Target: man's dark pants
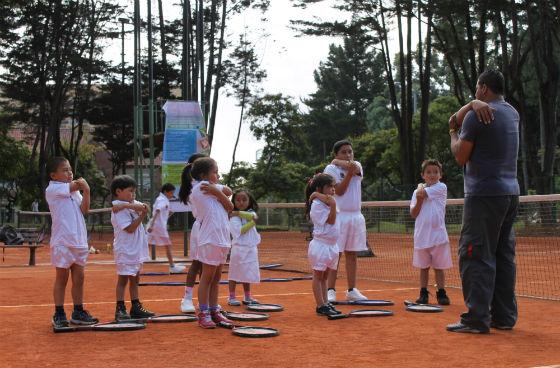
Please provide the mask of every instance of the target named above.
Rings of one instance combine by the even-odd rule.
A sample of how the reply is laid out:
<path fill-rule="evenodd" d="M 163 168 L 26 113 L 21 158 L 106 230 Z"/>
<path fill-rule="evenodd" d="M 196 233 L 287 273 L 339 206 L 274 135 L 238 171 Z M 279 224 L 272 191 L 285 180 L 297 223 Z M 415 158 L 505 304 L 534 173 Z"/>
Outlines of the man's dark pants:
<path fill-rule="evenodd" d="M 517 213 L 519 201 L 519 196 L 495 196 L 491 197 L 475 196 L 466 196 L 463 215 L 463 223 L 459 245 L 459 264 L 464 300 L 469 312 L 461 314 L 461 323 L 476 328 L 487 330 L 490 326 L 491 321 L 498 325 L 513 327 L 517 319 L 517 305 L 515 295 L 516 268 L 515 259 L 515 238 L 513 226 Z"/>

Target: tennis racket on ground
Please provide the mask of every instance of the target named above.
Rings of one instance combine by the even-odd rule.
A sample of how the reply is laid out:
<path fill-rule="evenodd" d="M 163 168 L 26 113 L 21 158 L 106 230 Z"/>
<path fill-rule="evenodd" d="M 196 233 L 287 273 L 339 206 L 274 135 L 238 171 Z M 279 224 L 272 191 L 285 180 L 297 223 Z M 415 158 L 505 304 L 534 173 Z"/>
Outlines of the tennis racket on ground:
<path fill-rule="evenodd" d="M 119 323 L 127 323 L 131 322 L 138 323 L 144 323 L 148 322 L 153 323 L 180 323 L 197 321 L 197 317 L 191 314 L 166 314 L 164 315 L 157 315 L 152 317 L 136 319 L 132 319 L 119 321 Z"/>
<path fill-rule="evenodd" d="M 221 322 L 216 325 L 222 328 L 231 329 L 233 335 L 242 337 L 257 338 L 273 337 L 279 335 L 279 331 L 274 328 L 254 326 L 241 326 L 233 324 Z"/>
<path fill-rule="evenodd" d="M 265 313 L 253 313 L 231 312 L 226 312 L 225 315 L 228 319 L 236 321 L 260 321 L 269 319 L 269 315 Z"/>
<path fill-rule="evenodd" d="M 386 310 L 364 309 L 362 310 L 354 310 L 347 314 L 342 313 L 335 315 L 329 315 L 328 318 L 330 320 L 334 320 L 352 317 L 356 318 L 369 317 L 376 317 L 391 316 L 394 314 L 392 311 Z"/>
<path fill-rule="evenodd" d="M 442 312 L 443 308 L 442 307 L 438 305 L 428 304 L 419 304 L 405 299 L 404 304 L 406 307 L 406 311 L 425 313 L 433 313 Z"/>
<path fill-rule="evenodd" d="M 53 327 L 53 331 L 56 333 L 74 332 L 81 331 L 127 331 L 144 329 L 146 327 L 144 323 L 132 322 L 125 322 L 121 323 L 117 322 L 110 322 L 108 323 L 102 323 L 91 325 L 71 325 L 67 327 L 57 328 Z"/>
<path fill-rule="evenodd" d="M 250 311 L 265 312 L 279 312 L 284 310 L 283 306 L 278 304 L 268 304 L 264 303 L 266 304 L 252 304 L 246 305 L 246 309 Z"/>
<path fill-rule="evenodd" d="M 336 305 L 350 305 L 371 306 L 390 306 L 394 305 L 393 301 L 387 300 L 379 300 L 371 299 L 373 300 L 369 300 L 347 301 L 343 301 L 345 300 L 331 302 L 331 304 Z"/>
<path fill-rule="evenodd" d="M 274 263 L 276 264 L 270 264 L 262 265 L 258 268 L 263 269 L 270 269 L 277 268 L 283 265 L 279 263 Z"/>

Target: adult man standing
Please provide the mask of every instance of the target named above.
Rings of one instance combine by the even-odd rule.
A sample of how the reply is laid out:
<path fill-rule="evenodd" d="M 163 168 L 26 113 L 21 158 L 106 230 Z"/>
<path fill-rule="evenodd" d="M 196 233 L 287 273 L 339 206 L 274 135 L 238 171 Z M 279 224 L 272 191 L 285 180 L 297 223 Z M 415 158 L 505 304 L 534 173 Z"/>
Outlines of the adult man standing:
<path fill-rule="evenodd" d="M 449 332 L 488 333 L 490 327 L 506 330 L 513 328 L 517 319 L 517 305 L 515 295 L 516 266 L 515 261 L 515 240 L 513 228 L 519 201 L 519 185 L 517 179 L 517 159 L 519 144 L 519 116 L 516 110 L 504 100 L 504 79 L 500 72 L 488 69 L 479 76 L 475 94 L 477 99 L 462 107 L 449 121 L 452 152 L 459 164 L 464 167 L 464 183 L 465 199 L 462 228 L 459 244 L 459 264 L 464 300 L 469 312 L 462 314 L 459 322 L 446 326 Z"/>

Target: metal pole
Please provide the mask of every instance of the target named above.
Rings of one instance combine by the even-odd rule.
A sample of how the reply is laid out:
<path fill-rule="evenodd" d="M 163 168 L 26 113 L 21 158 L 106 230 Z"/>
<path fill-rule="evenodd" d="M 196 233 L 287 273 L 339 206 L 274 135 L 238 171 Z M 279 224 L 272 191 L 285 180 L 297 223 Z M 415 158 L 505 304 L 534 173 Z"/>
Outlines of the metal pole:
<path fill-rule="evenodd" d="M 134 162 L 134 177 L 137 183 L 138 181 L 138 147 L 137 143 L 138 131 L 138 122 L 139 118 L 138 113 L 139 97 L 139 83 L 140 85 L 139 76 L 139 45 L 140 27 L 139 0 L 134 0 L 134 61 L 133 102 L 133 140 Z"/>
<path fill-rule="evenodd" d="M 125 42 L 124 37 L 125 37 L 124 24 L 128 23 L 128 19 L 124 18 L 120 18 L 118 19 L 121 23 L 121 39 L 122 43 L 121 48 L 121 83 L 124 87 L 125 73 L 125 61 L 124 59 L 125 55 L 124 50 L 125 46 Z"/>
<path fill-rule="evenodd" d="M 152 29 L 151 4 L 151 0 L 147 0 L 148 12 L 148 57 L 149 79 L 149 93 L 148 104 L 149 126 L 149 166 L 150 188 L 150 203 L 153 204 L 154 199 L 154 138 L 153 140 L 154 132 L 154 95 L 153 74 L 153 70 Z"/>

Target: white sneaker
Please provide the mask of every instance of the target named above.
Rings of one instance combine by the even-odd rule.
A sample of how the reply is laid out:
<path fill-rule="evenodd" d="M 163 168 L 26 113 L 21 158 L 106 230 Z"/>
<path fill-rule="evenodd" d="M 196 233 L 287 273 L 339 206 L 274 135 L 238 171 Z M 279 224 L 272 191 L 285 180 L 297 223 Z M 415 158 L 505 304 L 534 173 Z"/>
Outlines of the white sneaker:
<path fill-rule="evenodd" d="M 351 291 L 347 291 L 346 294 L 346 298 L 348 301 L 352 301 L 367 300 L 368 298 L 362 294 L 361 293 L 357 288 L 353 288 Z"/>
<path fill-rule="evenodd" d="M 172 267 L 170 265 L 169 269 L 169 273 L 172 274 L 177 273 L 181 273 L 185 271 L 185 266 L 179 265 L 177 264 Z"/>
<path fill-rule="evenodd" d="M 184 313 L 191 313 L 195 312 L 195 307 L 194 307 L 192 299 L 183 298 L 181 302 L 181 312 Z"/>
<path fill-rule="evenodd" d="M 327 292 L 327 296 L 328 302 L 335 302 L 336 300 L 336 291 L 333 289 L 329 289 Z"/>

